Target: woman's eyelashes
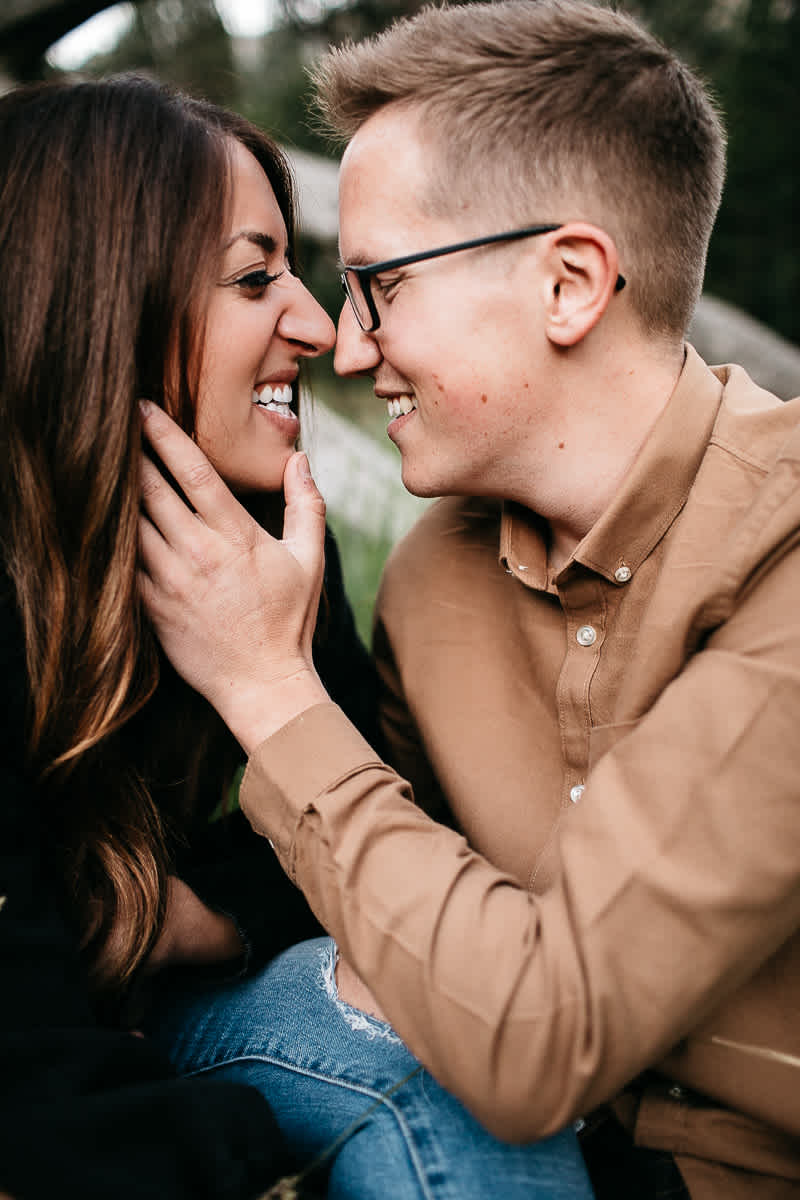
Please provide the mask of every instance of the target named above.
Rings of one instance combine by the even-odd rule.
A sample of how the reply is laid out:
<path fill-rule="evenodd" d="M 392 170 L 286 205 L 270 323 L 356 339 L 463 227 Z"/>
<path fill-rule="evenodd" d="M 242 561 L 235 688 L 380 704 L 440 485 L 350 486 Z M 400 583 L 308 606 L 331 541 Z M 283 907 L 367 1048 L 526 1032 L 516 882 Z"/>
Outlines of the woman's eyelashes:
<path fill-rule="evenodd" d="M 258 269 L 249 272 L 233 280 L 228 286 L 236 287 L 249 295 L 259 295 L 264 293 L 269 285 L 275 282 L 284 274 L 283 270 L 271 274 L 265 269 Z"/>

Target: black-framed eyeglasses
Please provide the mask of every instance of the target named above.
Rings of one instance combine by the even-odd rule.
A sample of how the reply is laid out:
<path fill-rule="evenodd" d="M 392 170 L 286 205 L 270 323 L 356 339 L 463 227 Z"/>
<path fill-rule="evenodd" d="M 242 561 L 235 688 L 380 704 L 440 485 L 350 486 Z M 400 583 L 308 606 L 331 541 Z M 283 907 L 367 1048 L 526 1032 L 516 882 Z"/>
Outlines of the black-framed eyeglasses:
<path fill-rule="evenodd" d="M 340 276 L 343 289 L 350 303 L 360 328 L 367 333 L 374 333 L 380 326 L 380 318 L 371 287 L 371 280 L 377 274 L 427 260 L 478 247 L 506 241 L 518 240 L 555 231 L 562 227 L 562 223 L 551 223 L 523 227 L 509 231 L 481 237 L 392 259 L 359 266 L 344 266 Z M 622 275 L 618 275 L 614 291 L 621 291 L 627 281 Z"/>

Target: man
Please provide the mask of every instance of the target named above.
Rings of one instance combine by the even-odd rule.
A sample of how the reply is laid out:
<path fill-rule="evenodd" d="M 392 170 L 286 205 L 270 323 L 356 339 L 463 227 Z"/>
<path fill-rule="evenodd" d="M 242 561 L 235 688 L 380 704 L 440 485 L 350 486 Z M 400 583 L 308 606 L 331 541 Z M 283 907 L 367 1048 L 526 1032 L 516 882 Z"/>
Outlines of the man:
<path fill-rule="evenodd" d="M 307 629 L 318 569 L 319 501 L 309 480 L 289 472 L 286 547 L 266 541 L 202 468 L 201 456 L 153 414 L 149 435 L 206 523 L 196 521 L 149 475 L 147 511 L 167 540 L 147 538 L 145 595 L 169 655 L 217 707 L 251 756 L 241 801 L 413 1053 L 499 1137 L 528 1140 L 582 1117 L 598 1196 L 785 1197 L 800 1195 L 800 826 L 798 811 L 800 680 L 800 521 L 798 409 L 759 390 L 738 367 L 709 370 L 685 343 L 723 182 L 724 133 L 702 85 L 675 57 L 626 16 L 574 0 L 514 1 L 424 12 L 371 42 L 330 53 L 317 74 L 328 119 L 349 139 L 340 182 L 341 253 L 348 298 L 339 323 L 336 369 L 373 376 L 411 492 L 447 498 L 432 506 L 389 562 L 379 598 L 374 643 L 385 686 L 384 723 L 394 773 L 380 763 L 326 698 L 311 668 Z M 343 969 L 339 981 L 349 998 L 374 1002 Z"/>

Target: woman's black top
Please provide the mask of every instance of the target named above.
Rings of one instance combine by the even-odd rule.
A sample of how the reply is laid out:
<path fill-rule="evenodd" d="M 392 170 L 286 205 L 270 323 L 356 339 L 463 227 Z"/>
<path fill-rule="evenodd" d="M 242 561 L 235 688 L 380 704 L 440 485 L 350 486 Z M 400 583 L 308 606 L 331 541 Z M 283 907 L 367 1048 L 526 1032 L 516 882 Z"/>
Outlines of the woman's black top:
<path fill-rule="evenodd" d="M 48 860 L 49 839 L 23 755 L 27 686 L 21 630 L 11 583 L 0 573 L 0 1017 L 0 1191 L 20 1200 L 60 1197 L 97 1200 L 251 1200 L 290 1168 L 268 1103 L 251 1087 L 209 1079 L 179 1080 L 147 1039 L 101 1026 L 94 1014 L 74 932 L 61 902 L 57 874 Z M 254 834 L 240 813 L 208 828 L 185 853 L 176 870 L 210 905 L 233 916 L 248 945 L 251 965 L 257 965 L 296 941 L 320 931 L 300 892 L 284 877 L 266 840 Z M 368 737 L 375 738 L 375 679 L 369 657 L 359 640 L 344 592 L 337 550 L 330 536 L 326 545 L 327 634 L 316 652 L 318 670 L 331 694 Z"/>

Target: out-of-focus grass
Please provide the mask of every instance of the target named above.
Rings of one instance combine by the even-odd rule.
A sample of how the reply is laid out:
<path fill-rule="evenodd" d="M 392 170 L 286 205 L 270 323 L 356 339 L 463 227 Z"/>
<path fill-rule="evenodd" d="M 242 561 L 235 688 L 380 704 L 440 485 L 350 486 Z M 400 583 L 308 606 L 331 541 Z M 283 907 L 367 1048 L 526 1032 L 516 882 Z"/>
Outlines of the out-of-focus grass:
<path fill-rule="evenodd" d="M 394 543 L 392 515 L 387 507 L 384 523 L 371 512 L 373 533 L 358 528 L 346 518 L 329 502 L 328 521 L 336 537 L 341 555 L 346 588 L 359 633 L 366 644 L 370 643 L 374 602 L 384 563 Z M 387 414 L 385 404 L 375 398 L 371 379 L 336 379 L 328 358 L 311 364 L 310 379 L 312 396 L 375 440 L 377 446 L 396 454 L 386 435 Z M 397 476 L 400 480 L 400 460 L 397 454 Z"/>
<path fill-rule="evenodd" d="M 308 374 L 312 395 L 320 400 L 335 412 L 354 423 L 358 428 L 374 437 L 379 444 L 390 449 L 395 450 L 385 433 L 388 420 L 385 400 L 379 400 L 374 394 L 372 380 L 367 378 L 340 379 L 334 375 L 332 365 L 332 356 L 328 355 L 322 359 L 311 362 Z"/>
<path fill-rule="evenodd" d="M 375 538 L 358 530 L 334 513 L 329 513 L 328 519 L 337 541 L 341 555 L 347 594 L 351 604 L 358 631 L 366 645 L 370 645 L 374 602 L 384 563 L 392 547 L 392 539 L 388 536 Z"/>

